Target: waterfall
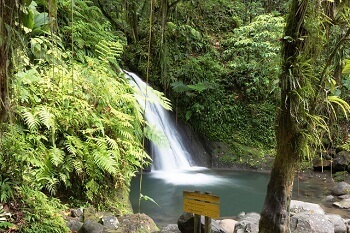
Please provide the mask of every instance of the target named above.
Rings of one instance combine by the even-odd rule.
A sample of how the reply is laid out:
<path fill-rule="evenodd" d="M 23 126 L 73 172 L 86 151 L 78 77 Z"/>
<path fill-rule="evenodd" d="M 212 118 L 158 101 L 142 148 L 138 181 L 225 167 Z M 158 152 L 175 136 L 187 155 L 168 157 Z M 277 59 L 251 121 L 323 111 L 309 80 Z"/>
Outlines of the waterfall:
<path fill-rule="evenodd" d="M 168 110 L 164 109 L 160 104 L 147 101 L 145 112 L 145 118 L 148 122 L 151 125 L 167 137 L 168 143 L 164 143 L 164 145 L 158 146 L 151 142 L 149 146 L 148 151 L 153 161 L 152 166 L 154 170 L 170 170 L 187 169 L 194 165 L 193 159 L 191 157 L 190 149 L 187 148 L 188 142 L 185 142 L 182 133 L 175 122 L 175 120 Z M 147 99 L 159 98 L 151 90 L 152 88 L 148 86 L 143 80 L 134 73 L 125 71 L 128 76 L 130 77 L 133 82 L 132 84 L 140 91 L 141 96 L 138 100 L 140 106 L 144 109 L 146 93 L 146 87 L 149 88 L 147 92 Z"/>

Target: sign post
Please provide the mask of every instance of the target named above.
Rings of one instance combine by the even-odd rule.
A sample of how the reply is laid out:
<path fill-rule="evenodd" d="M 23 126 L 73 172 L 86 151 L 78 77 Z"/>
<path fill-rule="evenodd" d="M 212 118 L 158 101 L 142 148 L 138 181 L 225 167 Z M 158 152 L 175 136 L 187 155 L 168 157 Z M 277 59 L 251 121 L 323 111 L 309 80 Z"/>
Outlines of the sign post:
<path fill-rule="evenodd" d="M 205 233 L 211 233 L 211 217 L 216 219 L 220 217 L 220 197 L 212 195 L 208 192 L 202 193 L 198 191 L 193 192 L 185 191 L 183 193 L 183 207 L 185 212 L 193 213 L 195 214 L 194 221 L 194 233 L 200 233 L 201 229 L 201 215 L 205 216 Z"/>

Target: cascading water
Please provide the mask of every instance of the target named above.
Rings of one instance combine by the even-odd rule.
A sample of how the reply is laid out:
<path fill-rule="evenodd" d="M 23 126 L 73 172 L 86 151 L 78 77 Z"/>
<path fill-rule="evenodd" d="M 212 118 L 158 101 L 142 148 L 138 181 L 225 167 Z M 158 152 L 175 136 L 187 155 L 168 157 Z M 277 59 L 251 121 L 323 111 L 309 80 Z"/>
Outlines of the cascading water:
<path fill-rule="evenodd" d="M 168 171 L 182 169 L 187 169 L 194 165 L 195 165 L 187 148 L 180 131 L 168 111 L 166 110 L 158 103 L 147 101 L 146 104 L 145 117 L 149 124 L 153 126 L 167 138 L 168 142 L 163 144 L 165 145 L 158 146 L 151 142 L 148 150 L 153 160 L 153 169 L 158 170 L 164 170 Z M 146 91 L 147 85 L 145 82 L 134 73 L 125 71 L 127 75 L 129 75 L 134 82 L 134 86 L 139 90 L 141 96 L 138 99 L 140 105 L 143 109 L 145 106 L 145 98 L 154 100 L 159 98 L 150 89 Z"/>

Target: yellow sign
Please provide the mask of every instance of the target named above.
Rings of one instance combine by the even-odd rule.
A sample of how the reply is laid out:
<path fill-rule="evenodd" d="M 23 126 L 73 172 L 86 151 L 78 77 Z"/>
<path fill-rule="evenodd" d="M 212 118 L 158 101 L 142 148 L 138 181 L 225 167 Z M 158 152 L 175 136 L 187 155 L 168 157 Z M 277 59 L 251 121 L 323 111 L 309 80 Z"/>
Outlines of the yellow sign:
<path fill-rule="evenodd" d="M 216 219 L 220 217 L 220 197 L 209 194 L 205 194 L 197 192 L 192 192 L 184 191 L 183 194 L 183 207 L 185 212 L 187 212 L 205 216 L 213 218 L 217 218 Z"/>

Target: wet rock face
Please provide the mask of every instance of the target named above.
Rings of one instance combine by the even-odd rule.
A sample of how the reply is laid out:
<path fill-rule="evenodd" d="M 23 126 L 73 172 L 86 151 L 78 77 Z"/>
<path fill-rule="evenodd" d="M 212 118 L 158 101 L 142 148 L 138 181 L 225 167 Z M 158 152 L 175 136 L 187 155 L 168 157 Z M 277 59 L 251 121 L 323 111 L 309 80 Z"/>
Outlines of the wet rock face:
<path fill-rule="evenodd" d="M 340 151 L 334 156 L 333 163 L 333 167 L 334 171 L 344 171 L 349 170 L 350 160 L 350 153 L 347 151 Z"/>

